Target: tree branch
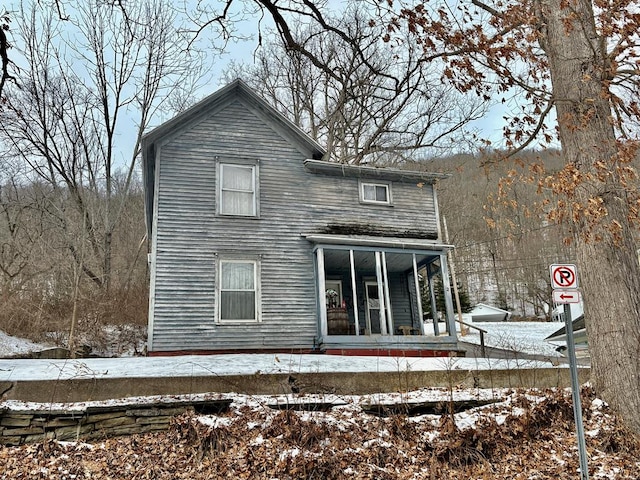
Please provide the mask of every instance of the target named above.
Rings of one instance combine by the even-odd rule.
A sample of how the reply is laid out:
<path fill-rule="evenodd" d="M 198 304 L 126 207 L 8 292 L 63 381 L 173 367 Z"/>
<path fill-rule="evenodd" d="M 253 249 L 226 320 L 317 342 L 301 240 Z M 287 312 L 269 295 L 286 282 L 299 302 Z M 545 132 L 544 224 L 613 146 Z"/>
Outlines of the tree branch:
<path fill-rule="evenodd" d="M 6 33 L 9 29 L 8 24 L 8 19 L 5 15 L 0 24 L 0 56 L 2 64 L 2 74 L 0 78 L 0 97 L 1 99 L 4 87 L 7 80 L 15 80 L 15 78 L 8 73 L 8 68 L 10 63 L 12 63 L 9 58 L 8 53 L 9 46 L 8 39 Z"/>
<path fill-rule="evenodd" d="M 503 18 L 503 13 L 500 12 L 491 7 L 484 3 L 479 0 L 472 0 L 472 4 L 485 11 L 498 18 Z"/>

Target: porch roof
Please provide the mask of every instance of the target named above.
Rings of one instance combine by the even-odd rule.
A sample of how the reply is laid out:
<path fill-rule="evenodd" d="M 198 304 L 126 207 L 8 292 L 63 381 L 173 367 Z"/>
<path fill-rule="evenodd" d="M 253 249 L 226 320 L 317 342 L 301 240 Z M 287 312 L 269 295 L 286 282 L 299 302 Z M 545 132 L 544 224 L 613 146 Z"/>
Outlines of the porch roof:
<path fill-rule="evenodd" d="M 409 170 L 405 170 L 393 168 L 385 168 L 357 165 L 346 164 L 313 159 L 306 159 L 304 163 L 305 168 L 311 172 L 329 175 L 375 179 L 412 183 L 417 183 L 421 182 L 433 184 L 438 180 L 443 180 L 452 176 L 446 173 L 438 173 Z"/>
<path fill-rule="evenodd" d="M 388 248 L 408 250 L 433 251 L 438 251 L 445 252 L 455 247 L 452 245 L 439 243 L 432 240 L 416 238 L 384 237 L 360 235 L 339 235 L 331 234 L 303 233 L 302 237 L 315 244 L 338 245 L 346 247 L 352 246 L 378 248 Z"/>

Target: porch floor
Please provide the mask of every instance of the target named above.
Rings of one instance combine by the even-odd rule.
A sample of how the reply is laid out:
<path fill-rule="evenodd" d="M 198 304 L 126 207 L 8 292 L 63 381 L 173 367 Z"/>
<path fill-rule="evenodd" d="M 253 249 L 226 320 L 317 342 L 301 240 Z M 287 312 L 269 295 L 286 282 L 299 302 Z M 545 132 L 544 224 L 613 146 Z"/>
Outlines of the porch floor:
<path fill-rule="evenodd" d="M 330 348 L 323 351 L 324 354 L 328 355 L 351 356 L 364 356 L 387 357 L 418 357 L 422 358 L 445 357 L 465 357 L 466 351 L 461 349 L 442 350 L 420 349 L 402 349 L 380 348 L 375 349 L 357 348 Z"/>
<path fill-rule="evenodd" d="M 413 335 L 329 335 L 320 339 L 319 345 L 322 352 L 328 354 L 355 355 L 431 357 L 464 356 L 464 350 L 459 348 L 456 336 L 447 335 L 437 336 Z"/>

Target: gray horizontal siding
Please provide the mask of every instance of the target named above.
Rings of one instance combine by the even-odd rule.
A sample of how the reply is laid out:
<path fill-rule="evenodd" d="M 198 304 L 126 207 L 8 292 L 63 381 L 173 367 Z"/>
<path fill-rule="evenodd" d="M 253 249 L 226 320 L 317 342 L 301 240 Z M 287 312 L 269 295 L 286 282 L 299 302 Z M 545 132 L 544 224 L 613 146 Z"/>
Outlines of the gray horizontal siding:
<path fill-rule="evenodd" d="M 405 275 L 397 274 L 390 276 L 389 283 L 394 329 L 402 325 L 407 326 L 412 326 L 412 322 L 411 305 L 407 285 L 407 279 Z"/>
<path fill-rule="evenodd" d="M 312 152 L 302 151 L 272 127 L 246 103 L 235 101 L 161 147 L 157 167 L 159 180 L 156 191 L 157 211 L 155 234 L 155 284 L 153 304 L 153 351 L 273 348 L 311 348 L 317 335 L 316 300 L 312 247 L 300 234 L 319 230 L 334 222 L 357 222 L 401 229 L 426 228 L 437 231 L 431 191 L 427 184 L 421 189 L 411 184 L 393 183 L 394 207 L 359 204 L 358 179 L 311 174 L 304 169 L 303 160 L 310 157 Z M 241 253 L 260 258 L 262 322 L 237 325 L 215 323 L 216 288 L 215 281 L 218 258 Z M 260 218 L 216 216 L 216 157 L 223 161 L 259 159 Z"/>

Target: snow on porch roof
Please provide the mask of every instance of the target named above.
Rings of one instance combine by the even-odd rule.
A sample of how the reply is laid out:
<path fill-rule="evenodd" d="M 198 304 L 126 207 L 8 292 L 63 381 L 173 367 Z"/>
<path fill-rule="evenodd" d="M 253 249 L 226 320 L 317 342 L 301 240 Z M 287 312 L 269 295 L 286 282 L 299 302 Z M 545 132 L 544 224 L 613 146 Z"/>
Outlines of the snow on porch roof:
<path fill-rule="evenodd" d="M 361 235 L 337 235 L 327 234 L 303 233 L 301 236 L 311 242 L 317 244 L 321 244 L 351 246 L 391 248 L 413 250 L 419 250 L 446 251 L 454 248 L 454 246 L 423 239 L 404 238 L 396 237 L 377 237 Z"/>
<path fill-rule="evenodd" d="M 345 164 L 320 160 L 308 159 L 304 161 L 304 165 L 307 170 L 314 173 L 320 173 L 328 175 L 364 178 L 385 180 L 409 183 L 417 183 L 422 182 L 431 184 L 438 180 L 449 178 L 452 174 L 440 173 L 433 173 L 411 170 L 404 170 L 385 167 L 381 168 L 366 166 Z"/>

